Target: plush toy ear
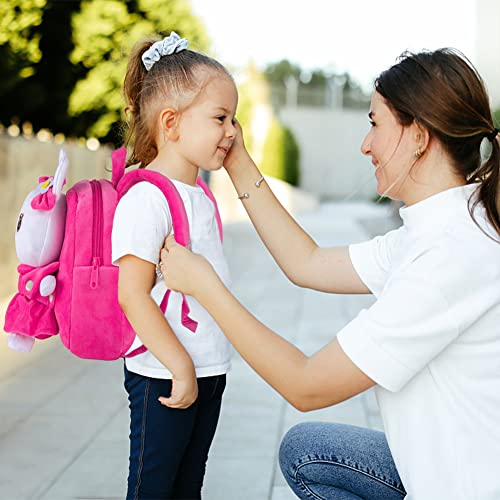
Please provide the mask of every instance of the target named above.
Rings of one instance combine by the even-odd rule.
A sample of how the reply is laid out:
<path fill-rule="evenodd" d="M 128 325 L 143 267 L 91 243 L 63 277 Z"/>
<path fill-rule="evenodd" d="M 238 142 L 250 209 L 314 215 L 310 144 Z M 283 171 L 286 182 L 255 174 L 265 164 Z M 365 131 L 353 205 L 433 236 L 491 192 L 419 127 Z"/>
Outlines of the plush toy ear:
<path fill-rule="evenodd" d="M 64 149 L 60 149 L 59 162 L 58 166 L 54 175 L 53 193 L 57 198 L 61 194 L 64 183 L 65 183 L 67 170 L 69 165 L 69 161 L 66 153 Z"/>

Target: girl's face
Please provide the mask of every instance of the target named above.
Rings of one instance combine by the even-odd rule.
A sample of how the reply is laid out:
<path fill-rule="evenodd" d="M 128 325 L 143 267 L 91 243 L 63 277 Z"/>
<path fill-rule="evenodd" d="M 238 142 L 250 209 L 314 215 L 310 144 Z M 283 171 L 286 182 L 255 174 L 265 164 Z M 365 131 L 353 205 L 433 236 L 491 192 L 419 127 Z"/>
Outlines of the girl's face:
<path fill-rule="evenodd" d="M 237 90 L 232 80 L 225 76 L 218 75 L 210 79 L 192 104 L 182 113 L 178 126 L 179 137 L 176 146 L 178 152 L 190 165 L 202 168 L 206 170 L 216 170 L 220 169 L 236 135 L 236 130 L 234 122 L 238 99 Z"/>
<path fill-rule="evenodd" d="M 363 154 L 371 157 L 375 170 L 375 174 L 377 181 L 377 194 L 388 196 L 394 199 L 405 199 L 405 192 L 408 185 L 407 180 L 410 169 L 415 159 L 414 155 L 417 147 L 415 126 L 404 127 L 398 122 L 396 117 L 386 103 L 383 97 L 375 90 L 371 102 L 371 108 L 369 115 L 371 127 L 362 144 L 361 149 Z"/>

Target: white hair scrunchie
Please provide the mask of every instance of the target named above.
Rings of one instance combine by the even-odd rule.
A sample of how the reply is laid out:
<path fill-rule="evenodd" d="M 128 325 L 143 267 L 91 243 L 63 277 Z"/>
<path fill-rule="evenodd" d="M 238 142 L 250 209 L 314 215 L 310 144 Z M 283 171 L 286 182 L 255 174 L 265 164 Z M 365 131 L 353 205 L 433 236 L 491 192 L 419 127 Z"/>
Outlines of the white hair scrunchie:
<path fill-rule="evenodd" d="M 149 71 L 157 61 L 159 61 L 161 57 L 173 54 L 181 51 L 187 49 L 189 41 L 185 38 L 180 38 L 178 34 L 172 31 L 170 35 L 162 40 L 156 42 L 147 50 L 142 55 L 142 61 L 147 71 Z"/>

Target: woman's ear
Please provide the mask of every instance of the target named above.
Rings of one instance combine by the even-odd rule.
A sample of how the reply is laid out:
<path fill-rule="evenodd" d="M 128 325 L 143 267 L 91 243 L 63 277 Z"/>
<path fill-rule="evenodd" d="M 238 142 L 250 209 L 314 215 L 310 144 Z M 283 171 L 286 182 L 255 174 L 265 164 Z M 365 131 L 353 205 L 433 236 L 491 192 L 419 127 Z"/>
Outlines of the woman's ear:
<path fill-rule="evenodd" d="M 429 146 L 430 136 L 428 129 L 415 120 L 413 123 L 413 126 L 415 130 L 415 140 L 421 152 L 424 153 Z"/>
<path fill-rule="evenodd" d="M 162 110 L 159 118 L 160 122 L 160 126 L 163 137 L 170 141 L 177 141 L 179 137 L 178 123 L 179 121 L 180 115 L 178 111 L 172 108 L 167 108 Z"/>

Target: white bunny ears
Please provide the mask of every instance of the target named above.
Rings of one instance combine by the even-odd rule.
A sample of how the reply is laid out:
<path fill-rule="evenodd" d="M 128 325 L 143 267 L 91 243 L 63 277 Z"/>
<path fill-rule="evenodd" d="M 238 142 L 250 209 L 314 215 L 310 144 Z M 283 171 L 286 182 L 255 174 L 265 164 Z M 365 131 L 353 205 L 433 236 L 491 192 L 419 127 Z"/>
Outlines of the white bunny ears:
<path fill-rule="evenodd" d="M 65 184 L 67 170 L 69 163 L 68 158 L 64 149 L 61 149 L 59 156 L 59 162 L 54 176 L 43 176 L 38 179 L 39 184 L 33 193 L 33 197 L 31 201 L 31 207 L 35 210 L 51 210 L 55 205 L 62 192 L 63 185 Z"/>
<path fill-rule="evenodd" d="M 67 154 L 65 150 L 62 147 L 59 154 L 59 159 L 58 166 L 54 175 L 53 188 L 53 192 L 56 197 L 60 195 L 66 179 L 67 169 L 68 171 L 69 162 Z"/>

